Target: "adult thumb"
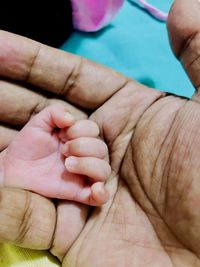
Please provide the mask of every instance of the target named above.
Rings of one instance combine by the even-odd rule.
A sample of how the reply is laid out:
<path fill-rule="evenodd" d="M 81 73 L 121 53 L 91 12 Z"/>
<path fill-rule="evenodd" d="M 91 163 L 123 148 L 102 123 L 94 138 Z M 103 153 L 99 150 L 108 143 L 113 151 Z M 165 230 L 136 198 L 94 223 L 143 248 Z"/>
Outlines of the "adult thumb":
<path fill-rule="evenodd" d="M 14 244 L 22 247 L 34 249 L 48 249 L 51 245 L 53 235 L 56 222 L 56 212 L 55 208 L 53 204 L 50 200 L 44 198 L 36 194 L 26 191 L 18 189 L 6 188 L 1 188 L 0 191 L 0 242 L 5 242 Z"/>
<path fill-rule="evenodd" d="M 200 89 L 200 0 L 176 0 L 173 5 L 169 14 L 168 23 L 168 30 L 170 42 L 175 55 L 181 62 L 185 70 L 194 86 L 196 90 L 193 100 L 198 100 L 200 103 L 200 95 L 199 97 Z"/>

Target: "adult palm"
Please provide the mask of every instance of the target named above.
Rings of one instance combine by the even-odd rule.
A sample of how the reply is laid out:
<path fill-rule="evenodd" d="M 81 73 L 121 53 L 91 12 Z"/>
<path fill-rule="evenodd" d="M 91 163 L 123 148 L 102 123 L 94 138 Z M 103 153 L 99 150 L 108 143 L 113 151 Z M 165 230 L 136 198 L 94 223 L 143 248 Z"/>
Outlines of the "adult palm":
<path fill-rule="evenodd" d="M 200 129 L 200 107 L 197 103 L 177 97 L 165 95 L 156 91 L 141 87 L 133 82 L 129 82 L 116 93 L 101 107 L 93 114 L 90 118 L 99 124 L 102 136 L 109 145 L 110 157 L 113 173 L 108 183 L 108 187 L 112 196 L 109 203 L 101 209 L 95 209 L 89 218 L 83 230 L 65 258 L 63 265 L 72 267 L 129 266 L 196 266 L 200 265 L 198 257 L 200 244 L 199 228 L 200 224 L 200 214 L 198 208 L 198 204 L 200 200 L 199 179 L 200 164 L 199 160 L 200 154 L 200 143 L 199 139 Z"/>
<path fill-rule="evenodd" d="M 90 118 L 99 124 L 102 136 L 108 143 L 110 151 L 110 157 L 113 173 L 108 184 L 112 197 L 109 203 L 101 209 L 95 209 L 91 215 L 79 237 L 75 242 L 65 258 L 63 266 L 77 267 L 122 266 L 160 266 L 164 267 L 179 266 L 200 266 L 200 236 L 199 232 L 200 220 L 199 204 L 200 198 L 200 182 L 199 178 L 200 164 L 200 143 L 199 139 L 200 131 L 200 109 L 198 91 L 190 100 L 158 92 L 142 87 L 131 81 L 127 81 L 111 98 L 93 114 Z M 197 20 L 199 4 L 194 1 L 189 3 L 185 0 L 176 0 L 172 9 L 168 23 L 171 41 L 175 54 L 179 57 L 197 89 L 199 88 L 199 31 L 200 21 Z M 194 20 L 189 18 L 192 13 Z"/>

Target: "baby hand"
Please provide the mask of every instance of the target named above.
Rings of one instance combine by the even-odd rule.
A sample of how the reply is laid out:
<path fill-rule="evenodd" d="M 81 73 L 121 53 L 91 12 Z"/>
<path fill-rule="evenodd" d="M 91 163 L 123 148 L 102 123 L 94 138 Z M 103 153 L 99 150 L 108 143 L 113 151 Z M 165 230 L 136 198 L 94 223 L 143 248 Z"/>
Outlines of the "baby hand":
<path fill-rule="evenodd" d="M 104 183 L 110 176 L 111 170 L 108 160 L 108 152 L 106 144 L 99 138 L 99 130 L 97 125 L 93 121 L 85 120 L 75 121 L 71 114 L 64 109 L 61 105 L 52 105 L 42 111 L 31 119 L 18 134 L 5 151 L 0 156 L 1 168 L 3 171 L 3 186 L 23 188 L 38 193 L 47 197 L 71 200 L 90 205 L 99 206 L 106 202 L 109 198 L 109 194 L 105 188 Z"/>
<path fill-rule="evenodd" d="M 99 134 L 99 130 L 98 126 L 94 122 L 87 120 L 81 120 L 76 122 L 70 127 L 66 129 L 60 130 L 59 137 L 64 143 L 60 152 L 66 157 L 65 162 L 65 166 L 68 172 L 76 174 L 80 176 L 83 184 L 84 182 L 84 190 L 80 191 L 78 198 L 80 202 L 84 202 L 88 199 L 93 202 L 93 200 L 100 205 L 104 203 L 108 200 L 108 193 L 104 187 L 104 183 L 111 173 L 111 169 L 108 163 L 108 150 L 106 145 L 103 141 L 98 138 Z"/>

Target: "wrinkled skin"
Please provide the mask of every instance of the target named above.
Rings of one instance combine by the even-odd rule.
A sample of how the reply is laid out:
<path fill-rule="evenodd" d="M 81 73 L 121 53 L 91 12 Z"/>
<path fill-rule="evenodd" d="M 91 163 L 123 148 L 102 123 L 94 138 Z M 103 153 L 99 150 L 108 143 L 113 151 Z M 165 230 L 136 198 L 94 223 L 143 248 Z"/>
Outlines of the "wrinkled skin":
<path fill-rule="evenodd" d="M 167 267 L 180 267 L 200 266 L 200 236 L 199 232 L 200 220 L 199 204 L 200 200 L 200 182 L 199 178 L 200 164 L 200 111 L 198 89 L 200 83 L 199 68 L 200 35 L 198 31 L 200 27 L 200 19 L 198 20 L 199 7 L 197 1 L 177 0 L 172 9 L 168 23 L 169 32 L 172 48 L 188 73 L 197 91 L 191 100 L 169 95 L 149 89 L 111 71 L 84 60 L 79 65 L 77 57 L 67 55 L 68 60 L 64 59 L 64 53 L 42 47 L 33 65 L 23 63 L 30 62 L 30 53 L 37 44 L 23 42 L 25 46 L 32 49 L 22 50 L 30 52 L 23 54 L 19 46 L 16 61 L 18 67 L 12 68 L 13 61 L 6 60 L 4 65 L 0 66 L 0 74 L 18 80 L 24 80 L 42 89 L 62 93 L 68 101 L 75 105 L 90 108 L 90 119 L 95 121 L 100 127 L 102 136 L 109 146 L 111 164 L 113 172 L 107 186 L 112 196 L 109 202 L 101 208 L 96 208 L 90 212 L 86 222 L 87 212 L 87 207 L 71 203 L 60 203 L 56 210 L 52 202 L 31 193 L 7 189 L 1 189 L 0 232 L 1 239 L 16 243 L 22 246 L 43 249 L 51 248 L 52 253 L 63 259 L 63 266 L 70 267 L 97 267 L 102 266 L 115 267 L 138 266 Z M 26 108 L 24 103 L 16 101 L 14 105 L 4 107 L 4 115 L 6 109 L 11 108 L 10 116 L 2 116 L 4 122 L 17 125 L 23 125 L 29 117 L 24 115 L 35 108 Z M 10 220 L 8 225 L 9 213 L 4 211 L 11 210 L 13 196 L 16 200 L 14 204 L 18 206 L 17 222 Z M 61 60 L 48 65 L 50 52 L 55 54 Z M 10 132 L 4 140 L 5 147 L 15 133 L 2 128 L 2 137 L 3 131 Z M 0 60 L 6 57 L 11 58 L 12 44 L 4 54 L 0 53 Z M 15 114 L 22 107 L 24 112 L 19 116 L 16 123 Z M 4 33 L 1 33 L 0 45 L 5 47 Z M 9 236 L 5 235 L 14 224 L 14 231 Z M 79 111 L 75 110 L 76 116 L 86 116 Z M 36 112 L 44 107 L 36 104 Z M 53 236 L 55 223 L 57 213 L 57 227 Z M 44 221 L 41 214 L 48 210 Z M 19 38 L 15 43 L 15 47 L 22 42 Z M 50 77 L 51 71 L 55 71 L 54 79 Z M 5 92 L 4 98 L 11 99 Z M 22 226 L 17 224 L 23 218 Z M 41 73 L 41 68 L 45 74 L 45 79 Z M 39 201 L 41 209 L 36 209 Z M 66 73 L 71 74 L 66 79 Z M 50 100 L 42 102 L 47 104 Z"/>

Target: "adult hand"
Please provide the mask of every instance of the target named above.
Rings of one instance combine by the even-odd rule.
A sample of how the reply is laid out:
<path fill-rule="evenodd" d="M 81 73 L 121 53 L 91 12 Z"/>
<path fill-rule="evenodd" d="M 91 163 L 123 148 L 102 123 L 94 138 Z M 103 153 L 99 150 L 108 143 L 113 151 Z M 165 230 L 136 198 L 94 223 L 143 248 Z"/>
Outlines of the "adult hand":
<path fill-rule="evenodd" d="M 81 58 L 40 44 L 28 39 L 2 31 L 0 31 L 0 74 L 1 78 L 0 83 L 0 119 L 1 123 L 0 130 L 0 150 L 6 147 L 19 129 L 28 121 L 30 117 L 40 111 L 49 104 L 56 102 L 62 103 L 79 119 L 88 115 L 75 106 L 79 106 L 85 110 L 95 109 L 103 103 L 113 94 L 126 83 L 126 78 L 95 64 Z M 26 192 L 22 190 L 10 189 L 1 189 L 0 194 L 0 241 L 11 242 L 24 247 L 36 249 L 46 249 L 51 248 L 52 253 L 61 259 L 78 235 L 85 223 L 88 212 L 87 206 L 75 203 L 64 201 L 60 201 L 55 205 L 50 201 L 30 192 Z"/>
<path fill-rule="evenodd" d="M 102 101 L 106 102 L 90 117 L 100 125 L 102 135 L 109 144 L 113 174 L 108 184 L 112 197 L 109 203 L 102 208 L 94 209 L 81 233 L 65 257 L 63 266 L 91 267 L 106 266 L 196 266 L 200 265 L 199 260 L 199 246 L 200 238 L 198 233 L 200 221 L 198 207 L 200 192 L 198 187 L 199 157 L 200 145 L 198 136 L 200 127 L 200 108 L 198 102 L 198 94 L 190 101 L 173 96 L 166 96 L 162 93 L 148 89 L 110 71 L 96 68 L 88 63 L 87 68 L 90 72 L 90 77 L 87 83 L 79 83 L 81 77 L 85 77 L 84 72 L 74 80 L 73 94 L 81 97 L 83 102 L 90 103 L 90 107 L 96 107 L 91 103 L 98 98 L 98 92 L 102 98 L 96 106 L 100 105 Z M 176 28 L 177 22 L 177 11 L 173 14 L 173 9 L 169 23 L 172 43 L 176 36 L 180 47 L 192 35 L 191 30 L 196 27 L 197 19 L 194 26 L 192 23 L 184 35 L 180 32 L 187 27 L 188 17 L 187 11 L 183 22 Z M 198 55 L 198 39 L 194 39 L 189 46 L 185 46 L 185 58 L 182 62 L 188 62 L 194 55 Z M 198 65 L 190 73 L 194 83 L 198 76 Z M 174 9 L 185 5 L 187 0 L 175 2 Z M 42 68 L 44 74 L 49 68 L 48 62 Z M 65 225 L 66 220 L 60 220 L 61 225 Z M 199 10 L 194 6 L 193 15 Z M 59 55 L 60 62 L 57 66 L 63 62 Z M 25 226 L 29 220 L 24 220 Z M 18 74 L 13 78 L 18 79 Z M 97 94 L 94 99 L 95 90 Z M 68 236 L 63 234 L 67 240 Z M 85 86 L 86 90 L 82 90 Z"/>
<path fill-rule="evenodd" d="M 199 91 L 200 77 L 199 73 L 200 65 L 199 61 L 200 47 L 200 5 L 198 1 L 176 0 L 170 14 L 168 24 L 171 43 L 175 53 L 181 61 L 196 89 L 195 93 L 191 100 L 184 99 L 179 97 L 162 94 L 153 90 L 149 90 L 130 81 L 107 101 L 90 117 L 100 125 L 102 135 L 108 143 L 113 174 L 107 185 L 113 195 L 110 202 L 101 209 L 95 209 L 91 215 L 79 237 L 75 242 L 65 258 L 63 266 L 77 267 L 124 266 L 145 266 L 180 267 L 200 266 L 200 236 L 199 232 L 200 222 L 199 204 L 200 200 L 200 182 L 199 178 L 200 166 L 200 100 Z"/>

